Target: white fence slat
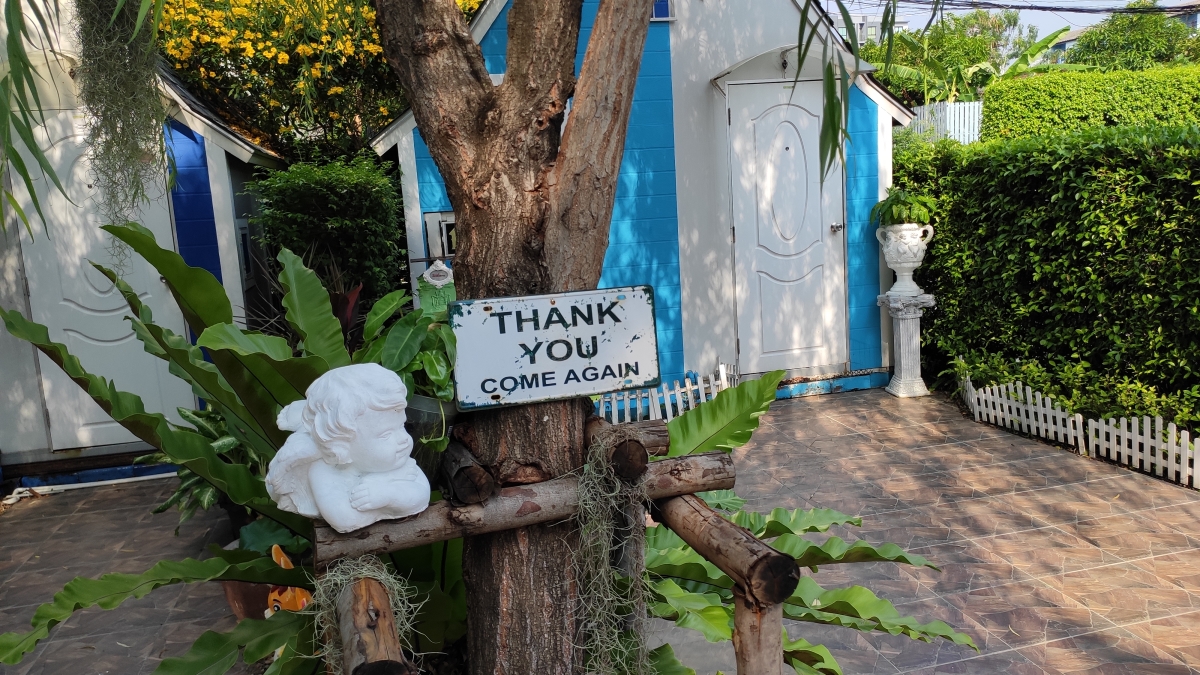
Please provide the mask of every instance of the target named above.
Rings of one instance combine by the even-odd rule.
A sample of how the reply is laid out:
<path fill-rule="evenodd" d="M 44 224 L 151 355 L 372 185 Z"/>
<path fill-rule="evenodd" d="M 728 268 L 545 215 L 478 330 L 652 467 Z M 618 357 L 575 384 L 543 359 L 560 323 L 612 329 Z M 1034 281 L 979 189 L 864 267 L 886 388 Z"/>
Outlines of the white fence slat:
<path fill-rule="evenodd" d="M 1199 487 L 1195 480 L 1195 447 L 1191 444 L 1188 431 L 1185 430 L 1181 432 L 1180 446 L 1182 451 L 1181 460 L 1181 465 L 1182 469 L 1181 474 L 1180 484 L 1195 488 Z"/>
<path fill-rule="evenodd" d="M 1107 418 L 1098 420 L 1071 413 L 1053 398 L 1019 381 L 984 386 L 977 389 L 968 377 L 963 383 L 963 396 L 976 421 L 986 423 L 1063 444 L 1088 457 L 1107 460 L 1137 471 L 1156 476 L 1178 484 L 1196 487 L 1198 473 L 1196 464 L 1198 451 L 1188 432 L 1179 430 L 1174 422 L 1165 422 L 1161 416 Z"/>

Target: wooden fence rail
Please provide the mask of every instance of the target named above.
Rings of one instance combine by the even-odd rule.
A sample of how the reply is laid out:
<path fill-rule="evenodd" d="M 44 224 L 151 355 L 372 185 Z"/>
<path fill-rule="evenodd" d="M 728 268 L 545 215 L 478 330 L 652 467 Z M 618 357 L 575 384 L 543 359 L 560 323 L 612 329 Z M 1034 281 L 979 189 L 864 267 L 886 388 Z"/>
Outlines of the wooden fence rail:
<path fill-rule="evenodd" d="M 1109 460 L 1136 471 L 1153 475 L 1184 486 L 1197 487 L 1196 472 L 1196 448 L 1187 430 L 1179 430 L 1174 423 L 1164 424 L 1162 417 L 1088 419 L 1065 410 L 1051 398 L 1018 382 L 975 388 L 969 378 L 963 382 L 964 397 L 976 420 L 1063 444 L 1088 457 Z"/>

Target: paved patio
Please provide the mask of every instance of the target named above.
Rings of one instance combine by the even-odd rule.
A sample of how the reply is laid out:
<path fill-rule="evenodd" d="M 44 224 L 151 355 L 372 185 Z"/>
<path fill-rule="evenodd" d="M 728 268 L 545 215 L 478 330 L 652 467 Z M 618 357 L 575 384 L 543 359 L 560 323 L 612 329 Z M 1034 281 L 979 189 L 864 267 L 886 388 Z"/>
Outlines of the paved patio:
<path fill-rule="evenodd" d="M 894 542 L 935 562 L 943 572 L 888 563 L 822 567 L 815 579 L 823 586 L 864 585 L 896 604 L 901 613 L 925 620 L 941 619 L 971 634 L 983 653 L 946 642 L 928 644 L 901 637 L 794 623 L 788 626 L 790 635 L 829 646 L 847 675 L 884 673 L 1057 674 L 1200 674 L 1200 494 L 968 420 L 951 402 L 935 397 L 901 400 L 876 390 L 799 399 L 776 403 L 750 445 L 736 451 L 737 490 L 755 509 L 829 507 L 863 517 L 863 528 L 834 528 L 830 534 L 877 543 Z M 735 670 L 731 650 L 670 627 L 662 630 L 683 660 L 702 674 Z"/>
<path fill-rule="evenodd" d="M 896 603 L 904 615 L 944 620 L 974 635 L 982 654 L 947 643 L 926 644 L 892 636 L 797 624 L 789 625 L 790 634 L 828 645 L 848 675 L 873 673 L 1168 674 L 1200 673 L 1200 494 L 969 421 L 949 402 L 934 397 L 902 401 L 875 390 L 777 402 L 750 446 L 737 451 L 738 491 L 758 509 L 828 507 L 863 516 L 863 528 L 836 528 L 831 534 L 878 543 L 891 541 L 934 560 L 943 572 L 884 564 L 823 567 L 816 578 L 825 587 L 862 583 Z M 150 515 L 149 510 L 173 489 L 173 479 L 117 487 L 79 490 L 20 503 L 0 516 L 0 632 L 25 629 L 34 608 L 73 576 L 145 569 L 159 557 L 199 556 L 207 544 L 232 537 L 217 512 L 199 515 L 172 537 L 177 514 Z M 0 668 L 0 675 L 140 674 L 152 672 L 161 658 L 178 654 L 205 629 L 225 630 L 234 626 L 218 586 L 166 587 L 112 612 L 84 611 L 65 623 L 21 666 Z M 701 673 L 734 672 L 731 649 L 660 622 L 655 637 L 670 639 L 682 659 Z"/>

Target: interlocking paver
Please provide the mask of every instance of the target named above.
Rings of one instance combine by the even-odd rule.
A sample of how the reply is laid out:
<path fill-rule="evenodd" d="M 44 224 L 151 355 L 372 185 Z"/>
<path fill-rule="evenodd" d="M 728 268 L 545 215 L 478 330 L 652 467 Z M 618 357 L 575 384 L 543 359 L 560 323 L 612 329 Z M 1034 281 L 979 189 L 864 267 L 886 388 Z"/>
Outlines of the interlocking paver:
<path fill-rule="evenodd" d="M 930 644 L 881 633 L 863 634 L 847 629 L 786 622 L 790 635 L 826 645 L 848 675 L 899 674 L 1039 675 L 1200 673 L 1200 494 L 966 419 L 953 403 L 939 397 L 899 400 L 877 390 L 782 401 L 775 404 L 750 444 L 733 452 L 739 476 L 736 488 L 751 509 L 832 507 L 864 518 L 863 528 L 833 527 L 827 536 L 897 543 L 941 566 L 942 572 L 887 563 L 821 567 L 814 580 L 826 587 L 865 585 L 919 620 L 944 620 L 972 635 L 982 653 L 943 641 Z M 176 513 L 148 513 L 175 487 L 172 479 L 115 487 L 79 490 L 20 503 L 0 516 L 0 631 L 23 629 L 38 602 L 45 602 L 74 574 L 142 570 L 160 557 L 202 556 L 206 545 L 232 538 L 221 512 L 201 513 L 175 536 Z M 112 612 L 86 611 L 67 621 L 19 667 L 0 667 L 0 675 L 99 673 L 151 673 L 163 657 L 181 654 L 202 631 L 234 625 L 219 585 L 161 588 Z M 731 646 L 706 642 L 701 635 L 655 620 L 652 640 L 670 640 L 679 656 L 700 673 L 735 672 Z"/>

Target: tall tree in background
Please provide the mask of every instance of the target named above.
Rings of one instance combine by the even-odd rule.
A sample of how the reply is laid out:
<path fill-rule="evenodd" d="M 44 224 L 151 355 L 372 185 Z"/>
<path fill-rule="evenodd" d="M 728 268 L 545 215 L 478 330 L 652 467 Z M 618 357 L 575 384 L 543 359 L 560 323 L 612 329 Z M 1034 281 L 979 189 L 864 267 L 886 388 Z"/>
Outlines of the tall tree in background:
<path fill-rule="evenodd" d="M 1066 62 L 1071 63 L 1096 66 L 1105 70 L 1142 70 L 1188 57 L 1197 52 L 1196 46 L 1200 38 L 1193 36 L 1190 28 L 1181 21 L 1162 12 L 1114 14 L 1080 35 L 1076 44 L 1066 52 Z M 1158 8 L 1156 0 L 1136 0 L 1127 6 L 1133 8 Z"/>
<path fill-rule="evenodd" d="M 947 74 L 946 79 L 960 79 L 953 88 L 960 92 L 984 86 L 990 77 L 987 69 L 979 67 L 987 63 L 994 72 L 1001 72 L 1009 62 L 1038 41 L 1036 26 L 1020 24 L 1018 10 L 1006 10 L 995 12 L 977 10 L 961 15 L 951 14 L 944 16 L 924 30 L 898 32 L 897 37 L 904 35 L 912 39 L 897 39 L 893 47 L 892 64 L 918 70 L 927 70 L 931 63 Z M 942 98 L 926 99 L 928 84 L 902 69 L 883 69 L 887 53 L 887 45 L 868 43 L 863 48 L 861 57 L 880 68 L 879 78 L 891 92 L 910 105 L 917 106 Z"/>

